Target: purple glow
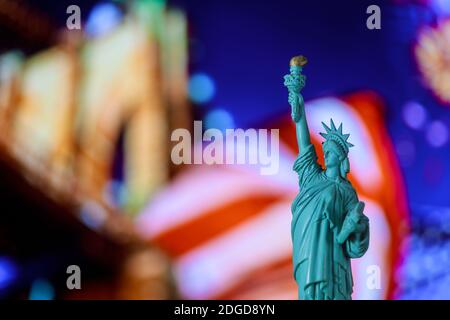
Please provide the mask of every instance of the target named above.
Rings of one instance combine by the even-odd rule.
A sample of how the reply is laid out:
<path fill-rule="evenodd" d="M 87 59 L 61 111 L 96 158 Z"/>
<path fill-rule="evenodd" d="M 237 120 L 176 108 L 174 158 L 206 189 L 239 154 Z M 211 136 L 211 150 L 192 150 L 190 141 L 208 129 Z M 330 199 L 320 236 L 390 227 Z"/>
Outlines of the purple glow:
<path fill-rule="evenodd" d="M 11 285 L 13 283 L 17 276 L 17 267 L 13 261 L 8 258 L 4 257 L 0 257 L 0 290 L 4 289 Z"/>
<path fill-rule="evenodd" d="M 396 150 L 402 165 L 404 166 L 408 166 L 412 164 L 413 163 L 415 158 L 416 150 L 414 143 L 409 140 L 405 139 L 400 141 L 396 144 Z"/>
<path fill-rule="evenodd" d="M 442 121 L 436 120 L 431 123 L 427 128 L 426 137 L 431 146 L 436 147 L 440 147 L 447 143 L 448 139 L 448 130 L 444 123 Z"/>
<path fill-rule="evenodd" d="M 420 104 L 416 102 L 412 101 L 410 101 L 405 104 L 403 108 L 403 118 L 406 124 L 410 127 L 414 129 L 418 129 L 422 128 L 425 123 L 427 115 L 426 112 L 425 108 Z"/>
<path fill-rule="evenodd" d="M 430 2 L 431 6 L 435 12 L 439 15 L 446 15 L 450 14 L 450 1 L 448 0 L 431 0 Z"/>

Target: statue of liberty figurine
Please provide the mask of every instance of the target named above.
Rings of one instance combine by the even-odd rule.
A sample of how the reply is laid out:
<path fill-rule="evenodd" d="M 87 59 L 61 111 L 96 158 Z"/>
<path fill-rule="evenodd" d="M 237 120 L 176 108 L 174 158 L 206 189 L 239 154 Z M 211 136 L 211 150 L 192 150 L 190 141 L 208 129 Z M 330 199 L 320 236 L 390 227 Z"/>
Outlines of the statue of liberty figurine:
<path fill-rule="evenodd" d="M 329 127 L 322 122 L 325 132 L 320 134 L 325 139 L 322 145 L 326 169 L 324 169 L 318 164 L 315 149 L 311 142 L 305 112 L 304 103 L 300 90 L 304 87 L 306 78 L 301 72 L 307 61 L 304 56 L 295 56 L 290 63 L 290 73 L 284 77 L 289 93 L 289 100 L 292 110 L 291 116 L 295 123 L 299 152 L 293 168 L 298 174 L 300 191 L 291 205 L 292 213 L 291 233 L 293 244 L 293 262 L 294 276 L 297 283 L 299 299 L 312 300 L 350 300 L 353 289 L 353 283 L 350 259 L 362 257 L 369 247 L 369 219 L 363 214 L 364 203 L 359 200 L 354 188 L 348 179 L 349 168 L 348 151 L 353 145 L 348 142 L 349 134 L 344 134 L 341 123 L 337 129 L 332 119 Z"/>

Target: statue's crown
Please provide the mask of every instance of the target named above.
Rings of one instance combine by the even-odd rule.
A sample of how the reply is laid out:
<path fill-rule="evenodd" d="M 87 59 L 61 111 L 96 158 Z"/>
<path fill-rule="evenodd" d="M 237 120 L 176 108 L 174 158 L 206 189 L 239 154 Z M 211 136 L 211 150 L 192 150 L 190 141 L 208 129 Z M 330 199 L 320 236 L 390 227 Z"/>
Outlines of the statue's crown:
<path fill-rule="evenodd" d="M 326 133 L 320 133 L 320 134 L 326 141 L 330 141 L 330 140 L 334 141 L 342 148 L 346 155 L 349 151 L 349 148 L 355 146 L 347 141 L 350 135 L 351 134 L 343 134 L 342 127 L 342 123 L 340 124 L 338 129 L 336 129 L 335 125 L 332 119 L 330 119 L 330 124 L 331 128 L 327 126 L 323 121 L 322 124 L 326 131 Z"/>

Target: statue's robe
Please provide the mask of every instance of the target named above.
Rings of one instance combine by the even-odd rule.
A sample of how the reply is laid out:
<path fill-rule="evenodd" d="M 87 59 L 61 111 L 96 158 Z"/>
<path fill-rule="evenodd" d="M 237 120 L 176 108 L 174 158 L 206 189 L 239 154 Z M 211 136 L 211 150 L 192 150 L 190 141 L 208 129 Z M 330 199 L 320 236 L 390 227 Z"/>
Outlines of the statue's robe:
<path fill-rule="evenodd" d="M 330 299 L 334 300 L 343 299 L 351 299 L 353 287 L 350 258 L 359 258 L 367 251 L 369 243 L 369 232 L 368 219 L 363 215 L 363 223 L 367 224 L 364 232 L 351 234 L 343 244 L 339 244 L 336 238 L 342 227 L 346 215 L 355 207 L 358 202 L 357 194 L 349 181 L 340 178 L 335 180 L 328 178 L 324 171 L 317 162 L 317 156 L 314 148 L 311 144 L 299 154 L 294 164 L 294 170 L 298 173 L 300 191 L 292 204 L 292 217 L 291 232 L 293 243 L 293 256 L 294 276 L 297 282 L 299 290 L 299 299 L 315 300 Z"/>

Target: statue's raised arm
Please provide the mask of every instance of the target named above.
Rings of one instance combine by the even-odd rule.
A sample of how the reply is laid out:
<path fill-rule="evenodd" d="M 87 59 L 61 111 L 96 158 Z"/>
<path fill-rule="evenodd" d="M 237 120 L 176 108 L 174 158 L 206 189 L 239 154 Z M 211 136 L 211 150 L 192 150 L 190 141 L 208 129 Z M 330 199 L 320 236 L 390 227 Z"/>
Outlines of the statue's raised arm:
<path fill-rule="evenodd" d="M 296 125 L 297 141 L 298 141 L 299 151 L 304 150 L 307 146 L 311 144 L 310 136 L 306 118 L 303 98 L 300 92 L 305 85 L 306 77 L 301 74 L 303 67 L 307 62 L 307 59 L 303 56 L 294 56 L 290 62 L 290 74 L 284 76 L 284 85 L 288 88 L 289 94 L 289 103 L 291 106 L 291 116 Z"/>

